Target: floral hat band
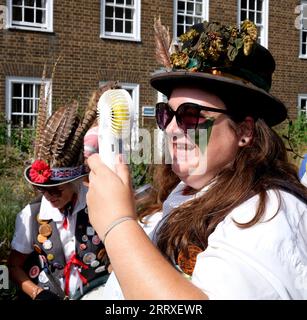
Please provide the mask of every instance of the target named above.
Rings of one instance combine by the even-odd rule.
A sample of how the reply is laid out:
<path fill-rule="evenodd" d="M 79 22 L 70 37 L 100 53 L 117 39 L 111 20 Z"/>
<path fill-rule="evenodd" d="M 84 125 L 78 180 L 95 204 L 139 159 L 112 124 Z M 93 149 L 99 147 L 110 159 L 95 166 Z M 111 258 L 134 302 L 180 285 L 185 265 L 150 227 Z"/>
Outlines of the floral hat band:
<path fill-rule="evenodd" d="M 42 160 L 35 160 L 32 165 L 25 170 L 25 174 L 26 178 L 31 184 L 38 185 L 44 185 L 49 186 L 47 185 L 61 184 L 69 182 L 77 179 L 83 176 L 88 174 L 88 170 L 87 166 L 83 165 L 72 167 L 60 167 L 51 168 L 46 161 Z"/>

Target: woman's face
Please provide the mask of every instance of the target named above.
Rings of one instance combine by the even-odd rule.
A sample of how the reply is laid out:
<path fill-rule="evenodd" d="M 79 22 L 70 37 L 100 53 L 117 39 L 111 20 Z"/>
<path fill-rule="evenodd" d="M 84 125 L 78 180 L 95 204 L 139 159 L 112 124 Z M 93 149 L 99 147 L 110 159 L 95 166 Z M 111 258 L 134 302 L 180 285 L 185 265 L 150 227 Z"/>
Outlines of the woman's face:
<path fill-rule="evenodd" d="M 188 134 L 184 134 L 184 131 L 179 128 L 175 116 L 166 128 L 169 149 L 172 161 L 172 168 L 176 175 L 189 186 L 197 189 L 202 187 L 214 177 L 224 167 L 234 159 L 239 147 L 239 138 L 235 131 L 230 125 L 230 119 L 226 114 L 209 111 L 201 111 L 200 117 L 209 117 L 214 119 L 214 123 L 209 141 L 204 147 L 204 140 L 199 139 L 199 143 Z M 217 96 L 208 92 L 195 88 L 178 88 L 172 91 L 169 101 L 170 106 L 175 112 L 182 103 L 191 102 L 203 106 L 211 107 L 225 110 L 226 108 L 222 100 Z"/>
<path fill-rule="evenodd" d="M 44 196 L 51 204 L 54 207 L 60 209 L 64 208 L 73 198 L 73 196 L 76 192 L 76 188 L 74 184 L 72 183 L 67 183 L 62 185 L 54 187 L 48 187 L 40 188 L 39 190 Z"/>

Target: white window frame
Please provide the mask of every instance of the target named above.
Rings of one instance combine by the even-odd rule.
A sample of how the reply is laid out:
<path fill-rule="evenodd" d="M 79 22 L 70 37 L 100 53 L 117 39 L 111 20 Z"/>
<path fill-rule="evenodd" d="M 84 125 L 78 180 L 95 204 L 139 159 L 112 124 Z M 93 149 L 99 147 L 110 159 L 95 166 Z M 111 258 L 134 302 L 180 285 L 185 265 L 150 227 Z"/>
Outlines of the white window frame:
<path fill-rule="evenodd" d="M 307 1 L 301 1 L 300 12 L 300 37 L 299 58 L 302 59 L 307 59 L 307 35 L 306 37 L 306 52 L 304 55 L 302 52 L 303 38 L 303 34 L 305 33 L 307 34 L 307 15 L 304 19 L 304 13 L 303 15 L 304 7 L 306 7 L 307 9 Z M 306 25 L 306 28 L 304 28 L 304 25 Z"/>
<path fill-rule="evenodd" d="M 261 31 L 260 38 L 260 44 L 265 47 L 268 48 L 268 40 L 269 20 L 269 0 L 262 0 L 263 2 L 262 20 L 263 22 L 261 25 L 257 24 L 255 25 L 260 26 Z M 238 25 L 240 25 L 242 21 L 241 18 L 241 0 L 238 0 L 238 8 L 237 21 Z M 252 0 L 256 2 L 257 1 L 258 0 Z M 249 3 L 249 0 L 246 1 Z M 255 2 L 255 7 L 256 5 L 256 3 Z"/>
<path fill-rule="evenodd" d="M 298 115 L 302 115 L 300 114 L 305 113 L 306 119 L 307 117 L 307 94 L 299 94 L 298 97 Z M 305 110 L 303 110 L 302 105 L 302 100 L 306 100 Z"/>
<path fill-rule="evenodd" d="M 42 84 L 42 80 L 41 78 L 19 77 L 9 76 L 7 77 L 6 78 L 6 120 L 8 124 L 7 129 L 8 135 L 10 138 L 11 134 L 11 129 L 12 109 L 12 86 L 14 83 L 29 84 L 37 84 L 41 85 Z M 51 80 L 46 78 L 45 83 L 45 98 L 49 92 L 48 107 L 48 114 L 50 117 L 52 110 L 52 87 Z M 24 114 L 26 113 L 21 113 Z"/>
<path fill-rule="evenodd" d="M 46 22 L 42 24 L 40 23 L 33 23 L 18 21 L 13 21 L 13 0 L 7 0 L 7 8 L 6 13 L 7 11 L 6 22 L 6 28 L 11 29 L 17 29 L 28 30 L 44 32 L 53 32 L 53 1 L 55 0 L 46 0 Z"/>
<path fill-rule="evenodd" d="M 173 29 L 174 39 L 177 39 L 180 35 L 177 34 L 177 26 L 178 8 L 178 0 L 173 0 L 174 11 L 173 22 Z M 209 21 L 209 0 L 203 0 L 202 3 L 202 21 L 205 20 Z M 192 1 L 186 0 L 182 0 L 186 2 L 190 2 Z M 194 18 L 197 16 L 193 16 Z M 183 15 L 186 16 L 187 14 Z"/>
<path fill-rule="evenodd" d="M 100 33 L 100 38 L 113 39 L 128 41 L 133 41 L 140 42 L 141 40 L 141 0 L 134 0 L 135 2 L 135 8 L 133 16 L 133 30 L 134 32 L 132 34 L 115 32 L 111 32 L 105 31 L 105 10 L 106 0 L 102 0 L 100 1 L 101 5 L 101 8 L 100 13 L 101 11 Z M 124 4 L 123 7 L 125 7 Z"/>

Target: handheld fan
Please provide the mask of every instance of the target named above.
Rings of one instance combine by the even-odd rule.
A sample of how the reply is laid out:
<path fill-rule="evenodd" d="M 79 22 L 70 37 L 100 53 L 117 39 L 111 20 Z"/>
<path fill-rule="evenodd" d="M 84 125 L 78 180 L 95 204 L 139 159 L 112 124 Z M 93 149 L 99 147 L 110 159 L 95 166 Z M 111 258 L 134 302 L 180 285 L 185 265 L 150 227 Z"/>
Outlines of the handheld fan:
<path fill-rule="evenodd" d="M 97 110 L 98 112 L 98 125 L 99 123 L 98 135 L 99 155 L 103 162 L 114 171 L 116 154 L 123 153 L 123 138 L 129 137 L 133 122 L 133 103 L 130 95 L 125 89 L 110 89 L 103 93 L 98 102 Z"/>

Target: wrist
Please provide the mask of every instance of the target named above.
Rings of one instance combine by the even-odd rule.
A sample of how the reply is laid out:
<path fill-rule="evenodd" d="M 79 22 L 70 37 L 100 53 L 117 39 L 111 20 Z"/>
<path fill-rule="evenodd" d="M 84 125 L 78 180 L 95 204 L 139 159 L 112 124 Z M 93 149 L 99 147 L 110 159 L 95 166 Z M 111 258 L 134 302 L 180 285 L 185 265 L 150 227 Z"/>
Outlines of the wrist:
<path fill-rule="evenodd" d="M 136 219 L 130 216 L 124 216 L 126 217 L 122 217 L 115 220 L 108 225 L 104 233 L 104 235 L 102 239 L 101 238 L 102 243 L 105 243 L 107 236 L 116 228 L 121 224 L 122 224 L 127 221 L 136 221 Z"/>

